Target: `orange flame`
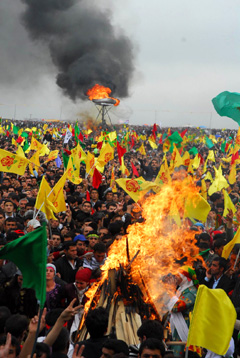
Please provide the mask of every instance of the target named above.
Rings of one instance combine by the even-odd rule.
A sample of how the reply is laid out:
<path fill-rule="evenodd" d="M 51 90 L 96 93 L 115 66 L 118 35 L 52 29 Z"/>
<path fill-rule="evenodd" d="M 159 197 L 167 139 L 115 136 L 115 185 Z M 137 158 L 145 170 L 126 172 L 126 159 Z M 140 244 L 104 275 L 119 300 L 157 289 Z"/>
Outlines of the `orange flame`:
<path fill-rule="evenodd" d="M 131 225 L 128 230 L 128 240 L 130 263 L 129 263 L 126 251 L 125 236 L 120 240 L 116 241 L 111 245 L 107 260 L 102 268 L 103 274 L 100 282 L 94 284 L 86 294 L 90 299 L 85 306 L 86 314 L 91 304 L 91 301 L 100 286 L 108 276 L 109 269 L 118 269 L 120 265 L 130 273 L 133 283 L 137 284 L 143 291 L 148 293 L 149 300 L 145 299 L 151 304 L 152 302 L 160 315 L 166 313 L 166 304 L 169 299 L 169 294 L 173 295 L 176 287 L 171 286 L 167 286 L 163 283 L 162 278 L 169 273 L 176 274 L 182 265 L 192 266 L 194 261 L 197 259 L 203 262 L 202 258 L 199 254 L 199 250 L 196 245 L 195 232 L 188 229 L 186 221 L 184 219 L 184 203 L 187 196 L 193 197 L 198 194 L 199 190 L 195 185 L 190 177 L 183 180 L 175 180 L 163 186 L 160 192 L 155 195 L 149 196 L 142 205 L 144 222 Z M 182 224 L 180 227 L 173 223 L 171 209 L 173 201 L 176 206 L 182 219 Z M 139 253 L 131 263 L 131 261 L 137 253 L 139 249 Z"/>
<path fill-rule="evenodd" d="M 102 86 L 98 84 L 97 84 L 86 92 L 90 100 L 96 99 L 109 98 L 110 98 L 116 101 L 117 102 L 113 105 L 115 106 L 118 106 L 120 102 L 120 100 L 116 98 L 108 96 L 112 93 L 110 92 L 112 92 L 110 88 Z"/>

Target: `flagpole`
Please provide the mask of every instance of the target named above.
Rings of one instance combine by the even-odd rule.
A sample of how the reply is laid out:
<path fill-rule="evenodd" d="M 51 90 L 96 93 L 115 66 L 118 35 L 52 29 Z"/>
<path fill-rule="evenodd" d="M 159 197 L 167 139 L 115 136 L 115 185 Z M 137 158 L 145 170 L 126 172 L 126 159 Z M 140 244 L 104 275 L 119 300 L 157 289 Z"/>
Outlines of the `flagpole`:
<path fill-rule="evenodd" d="M 238 253 L 234 264 L 234 268 L 233 269 L 235 270 L 237 263 L 237 262 L 239 258 L 240 253 L 240 249 L 239 248 Z"/>
<path fill-rule="evenodd" d="M 189 347 L 186 347 L 185 356 L 185 358 L 188 358 L 188 353 Z"/>
<path fill-rule="evenodd" d="M 41 320 L 42 318 L 44 308 L 41 308 L 39 314 L 38 323 L 36 332 L 35 339 L 32 350 L 31 357 L 32 358 L 33 358 L 33 357 L 36 347 L 37 340 L 39 332 Z"/>

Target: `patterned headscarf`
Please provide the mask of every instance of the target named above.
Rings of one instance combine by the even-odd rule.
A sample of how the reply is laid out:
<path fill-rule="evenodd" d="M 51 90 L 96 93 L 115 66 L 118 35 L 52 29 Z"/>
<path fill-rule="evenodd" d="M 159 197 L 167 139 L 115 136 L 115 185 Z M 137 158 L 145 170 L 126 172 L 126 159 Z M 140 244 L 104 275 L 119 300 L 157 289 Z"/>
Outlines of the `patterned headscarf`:
<path fill-rule="evenodd" d="M 197 278 L 195 270 L 189 266 L 184 265 L 184 266 L 181 267 L 179 271 L 180 271 L 180 273 L 187 277 L 188 280 L 192 280 L 193 284 L 198 288 L 199 284 L 199 282 Z"/>

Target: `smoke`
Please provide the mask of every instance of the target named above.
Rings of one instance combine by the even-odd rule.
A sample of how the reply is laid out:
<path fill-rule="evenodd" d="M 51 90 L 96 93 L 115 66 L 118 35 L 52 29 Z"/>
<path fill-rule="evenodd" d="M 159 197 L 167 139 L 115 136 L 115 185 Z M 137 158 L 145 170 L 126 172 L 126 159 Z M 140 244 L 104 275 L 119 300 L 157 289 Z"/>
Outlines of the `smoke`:
<path fill-rule="evenodd" d="M 58 71 L 56 82 L 63 92 L 73 100 L 78 98 L 86 99 L 86 91 L 97 83 L 111 88 L 113 94 L 121 98 L 129 96 L 128 88 L 134 71 L 134 64 L 133 66 L 134 54 L 133 45 L 123 32 L 114 28 L 111 22 L 111 11 L 102 11 L 93 4 L 95 3 L 84 0 L 80 1 L 74 0 L 22 0 L 26 5 L 26 9 L 23 15 L 23 21 L 32 39 L 48 45 L 49 50 L 52 60 Z"/>

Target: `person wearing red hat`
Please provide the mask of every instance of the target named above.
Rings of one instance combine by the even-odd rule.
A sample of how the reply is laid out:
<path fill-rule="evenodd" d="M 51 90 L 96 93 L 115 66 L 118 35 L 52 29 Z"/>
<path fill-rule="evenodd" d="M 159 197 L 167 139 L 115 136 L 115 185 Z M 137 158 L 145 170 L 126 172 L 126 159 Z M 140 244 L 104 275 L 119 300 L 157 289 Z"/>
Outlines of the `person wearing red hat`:
<path fill-rule="evenodd" d="M 85 268 L 81 268 L 83 269 L 78 270 L 75 277 L 75 282 L 73 283 L 67 284 L 64 289 L 64 296 L 66 300 L 66 306 L 68 306 L 74 298 L 76 298 L 76 302 L 75 302 L 74 306 L 83 305 L 87 302 L 87 297 L 85 296 L 85 292 L 89 289 L 90 285 L 90 281 L 92 273 L 91 269 Z M 69 321 L 68 326 L 69 330 L 71 326 L 71 331 L 73 332 L 78 329 L 79 322 L 83 313 L 83 307 L 79 312 L 74 318 L 74 320 Z"/>
<path fill-rule="evenodd" d="M 64 296 L 66 300 L 66 304 L 69 305 L 71 301 L 75 298 L 77 299 L 75 303 L 75 305 L 85 304 L 86 300 L 85 292 L 88 290 L 90 282 L 92 272 L 89 268 L 84 268 L 77 271 L 75 278 L 75 282 L 66 285 L 64 291 Z"/>

